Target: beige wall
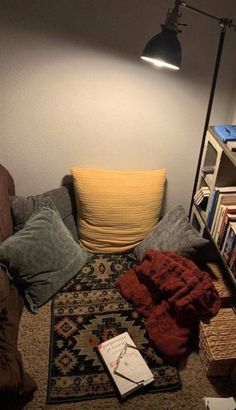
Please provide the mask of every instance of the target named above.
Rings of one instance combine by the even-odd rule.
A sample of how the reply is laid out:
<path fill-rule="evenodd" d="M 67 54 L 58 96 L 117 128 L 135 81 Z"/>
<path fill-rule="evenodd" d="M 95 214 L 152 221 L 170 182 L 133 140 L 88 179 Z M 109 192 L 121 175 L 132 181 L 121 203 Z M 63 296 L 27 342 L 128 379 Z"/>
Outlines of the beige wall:
<path fill-rule="evenodd" d="M 180 202 L 188 210 L 206 111 L 219 34 L 218 25 L 213 21 L 183 9 L 183 22 L 188 23 L 180 37 L 183 49 L 183 62 L 180 72 L 169 72 L 152 68 L 138 59 L 143 47 L 150 37 L 159 31 L 160 24 L 164 21 L 168 5 L 172 6 L 174 2 L 163 0 L 125 0 L 11 1 L 3 0 L 0 13 L 1 109 L 0 135 L 1 141 L 0 161 L 11 171 L 16 182 L 17 193 L 21 195 L 35 194 L 58 186 L 73 165 L 114 169 L 146 169 L 166 167 L 168 174 L 166 209 Z M 211 123 L 231 122 L 233 117 L 235 83 L 236 79 L 235 62 L 236 32 L 228 29 Z M 216 15 L 236 18 L 236 0 L 194 0 L 190 4 Z"/>

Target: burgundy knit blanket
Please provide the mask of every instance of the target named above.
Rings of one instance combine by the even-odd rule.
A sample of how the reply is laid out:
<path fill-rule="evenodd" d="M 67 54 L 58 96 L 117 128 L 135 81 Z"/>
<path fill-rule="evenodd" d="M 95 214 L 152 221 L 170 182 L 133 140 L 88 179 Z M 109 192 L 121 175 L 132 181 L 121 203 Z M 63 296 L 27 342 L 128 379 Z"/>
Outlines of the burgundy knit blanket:
<path fill-rule="evenodd" d="M 177 364 L 188 351 L 188 343 L 192 334 L 200 320 L 214 315 L 220 310 L 220 298 L 208 273 L 199 269 L 194 262 L 173 252 L 153 250 L 148 250 L 145 255 L 141 264 L 137 265 L 118 279 L 117 284 L 118 288 L 125 299 L 132 303 L 137 311 L 147 318 L 146 323 L 146 327 L 149 339 L 159 350 L 163 357 L 171 363 Z"/>

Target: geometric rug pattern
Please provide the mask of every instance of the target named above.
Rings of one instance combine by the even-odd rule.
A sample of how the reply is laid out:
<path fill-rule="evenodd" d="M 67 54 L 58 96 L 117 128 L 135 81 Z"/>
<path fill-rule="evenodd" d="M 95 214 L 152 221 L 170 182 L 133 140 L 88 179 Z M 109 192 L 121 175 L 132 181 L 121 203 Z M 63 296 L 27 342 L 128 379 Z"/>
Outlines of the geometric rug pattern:
<path fill-rule="evenodd" d="M 155 377 L 154 383 L 146 387 L 145 391 L 153 393 L 158 391 L 178 389 L 181 385 L 179 375 L 176 368 L 165 363 L 156 350 L 152 348 L 146 336 L 144 320 L 120 294 L 116 288 L 115 283 L 118 277 L 130 269 L 137 261 L 134 255 L 130 253 L 121 255 L 107 254 L 94 254 L 81 270 L 54 298 L 52 304 L 51 343 L 47 403 L 58 403 L 73 402 L 117 395 L 117 391 L 101 361 L 97 352 L 97 345 L 104 341 L 121 333 L 127 331 L 140 351 Z"/>

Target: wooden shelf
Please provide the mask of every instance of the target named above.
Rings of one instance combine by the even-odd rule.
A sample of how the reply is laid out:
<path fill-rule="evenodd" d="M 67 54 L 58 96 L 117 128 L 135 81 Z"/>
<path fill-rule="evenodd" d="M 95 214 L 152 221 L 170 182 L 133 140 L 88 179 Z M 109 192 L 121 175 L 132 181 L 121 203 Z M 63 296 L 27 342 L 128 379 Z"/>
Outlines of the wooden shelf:
<path fill-rule="evenodd" d="M 191 213 L 190 221 L 194 227 L 198 230 L 201 235 L 210 239 L 215 249 L 217 257 L 221 260 L 223 266 L 229 278 L 235 287 L 236 289 L 236 278 L 224 259 L 221 252 L 212 236 L 216 237 L 214 229 L 206 227 L 207 218 L 211 205 L 211 199 L 215 187 L 223 187 L 236 186 L 236 153 L 229 150 L 227 146 L 216 134 L 212 125 L 208 130 L 206 137 L 200 165 L 200 170 L 198 178 L 196 192 L 205 185 L 210 188 L 210 197 L 204 205 L 204 210 L 199 206 L 193 205 Z"/>

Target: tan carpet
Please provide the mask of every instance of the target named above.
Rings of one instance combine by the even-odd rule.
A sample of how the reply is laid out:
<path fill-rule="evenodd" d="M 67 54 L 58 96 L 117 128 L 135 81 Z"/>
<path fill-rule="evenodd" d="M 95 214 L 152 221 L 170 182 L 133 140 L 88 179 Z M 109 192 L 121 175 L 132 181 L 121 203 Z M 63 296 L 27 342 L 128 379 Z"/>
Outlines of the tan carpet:
<path fill-rule="evenodd" d="M 191 353 L 180 372 L 182 383 L 182 389 L 175 392 L 171 392 L 141 395 L 134 396 L 125 402 L 120 404 L 117 398 L 92 400 L 68 404 L 64 404 L 46 405 L 49 351 L 51 311 L 51 303 L 47 303 L 36 315 L 30 313 L 25 309 L 22 317 L 19 338 L 19 348 L 23 356 L 25 368 L 35 380 L 38 386 L 38 389 L 32 402 L 26 406 L 26 410 L 46 410 L 50 409 L 65 410 L 83 410 L 92 409 L 101 410 L 115 409 L 155 410 L 200 410 L 201 402 L 201 398 L 205 396 L 220 397 L 225 397 L 233 395 L 230 382 L 227 378 L 213 378 L 210 380 L 206 377 L 199 357 L 196 352 Z"/>

